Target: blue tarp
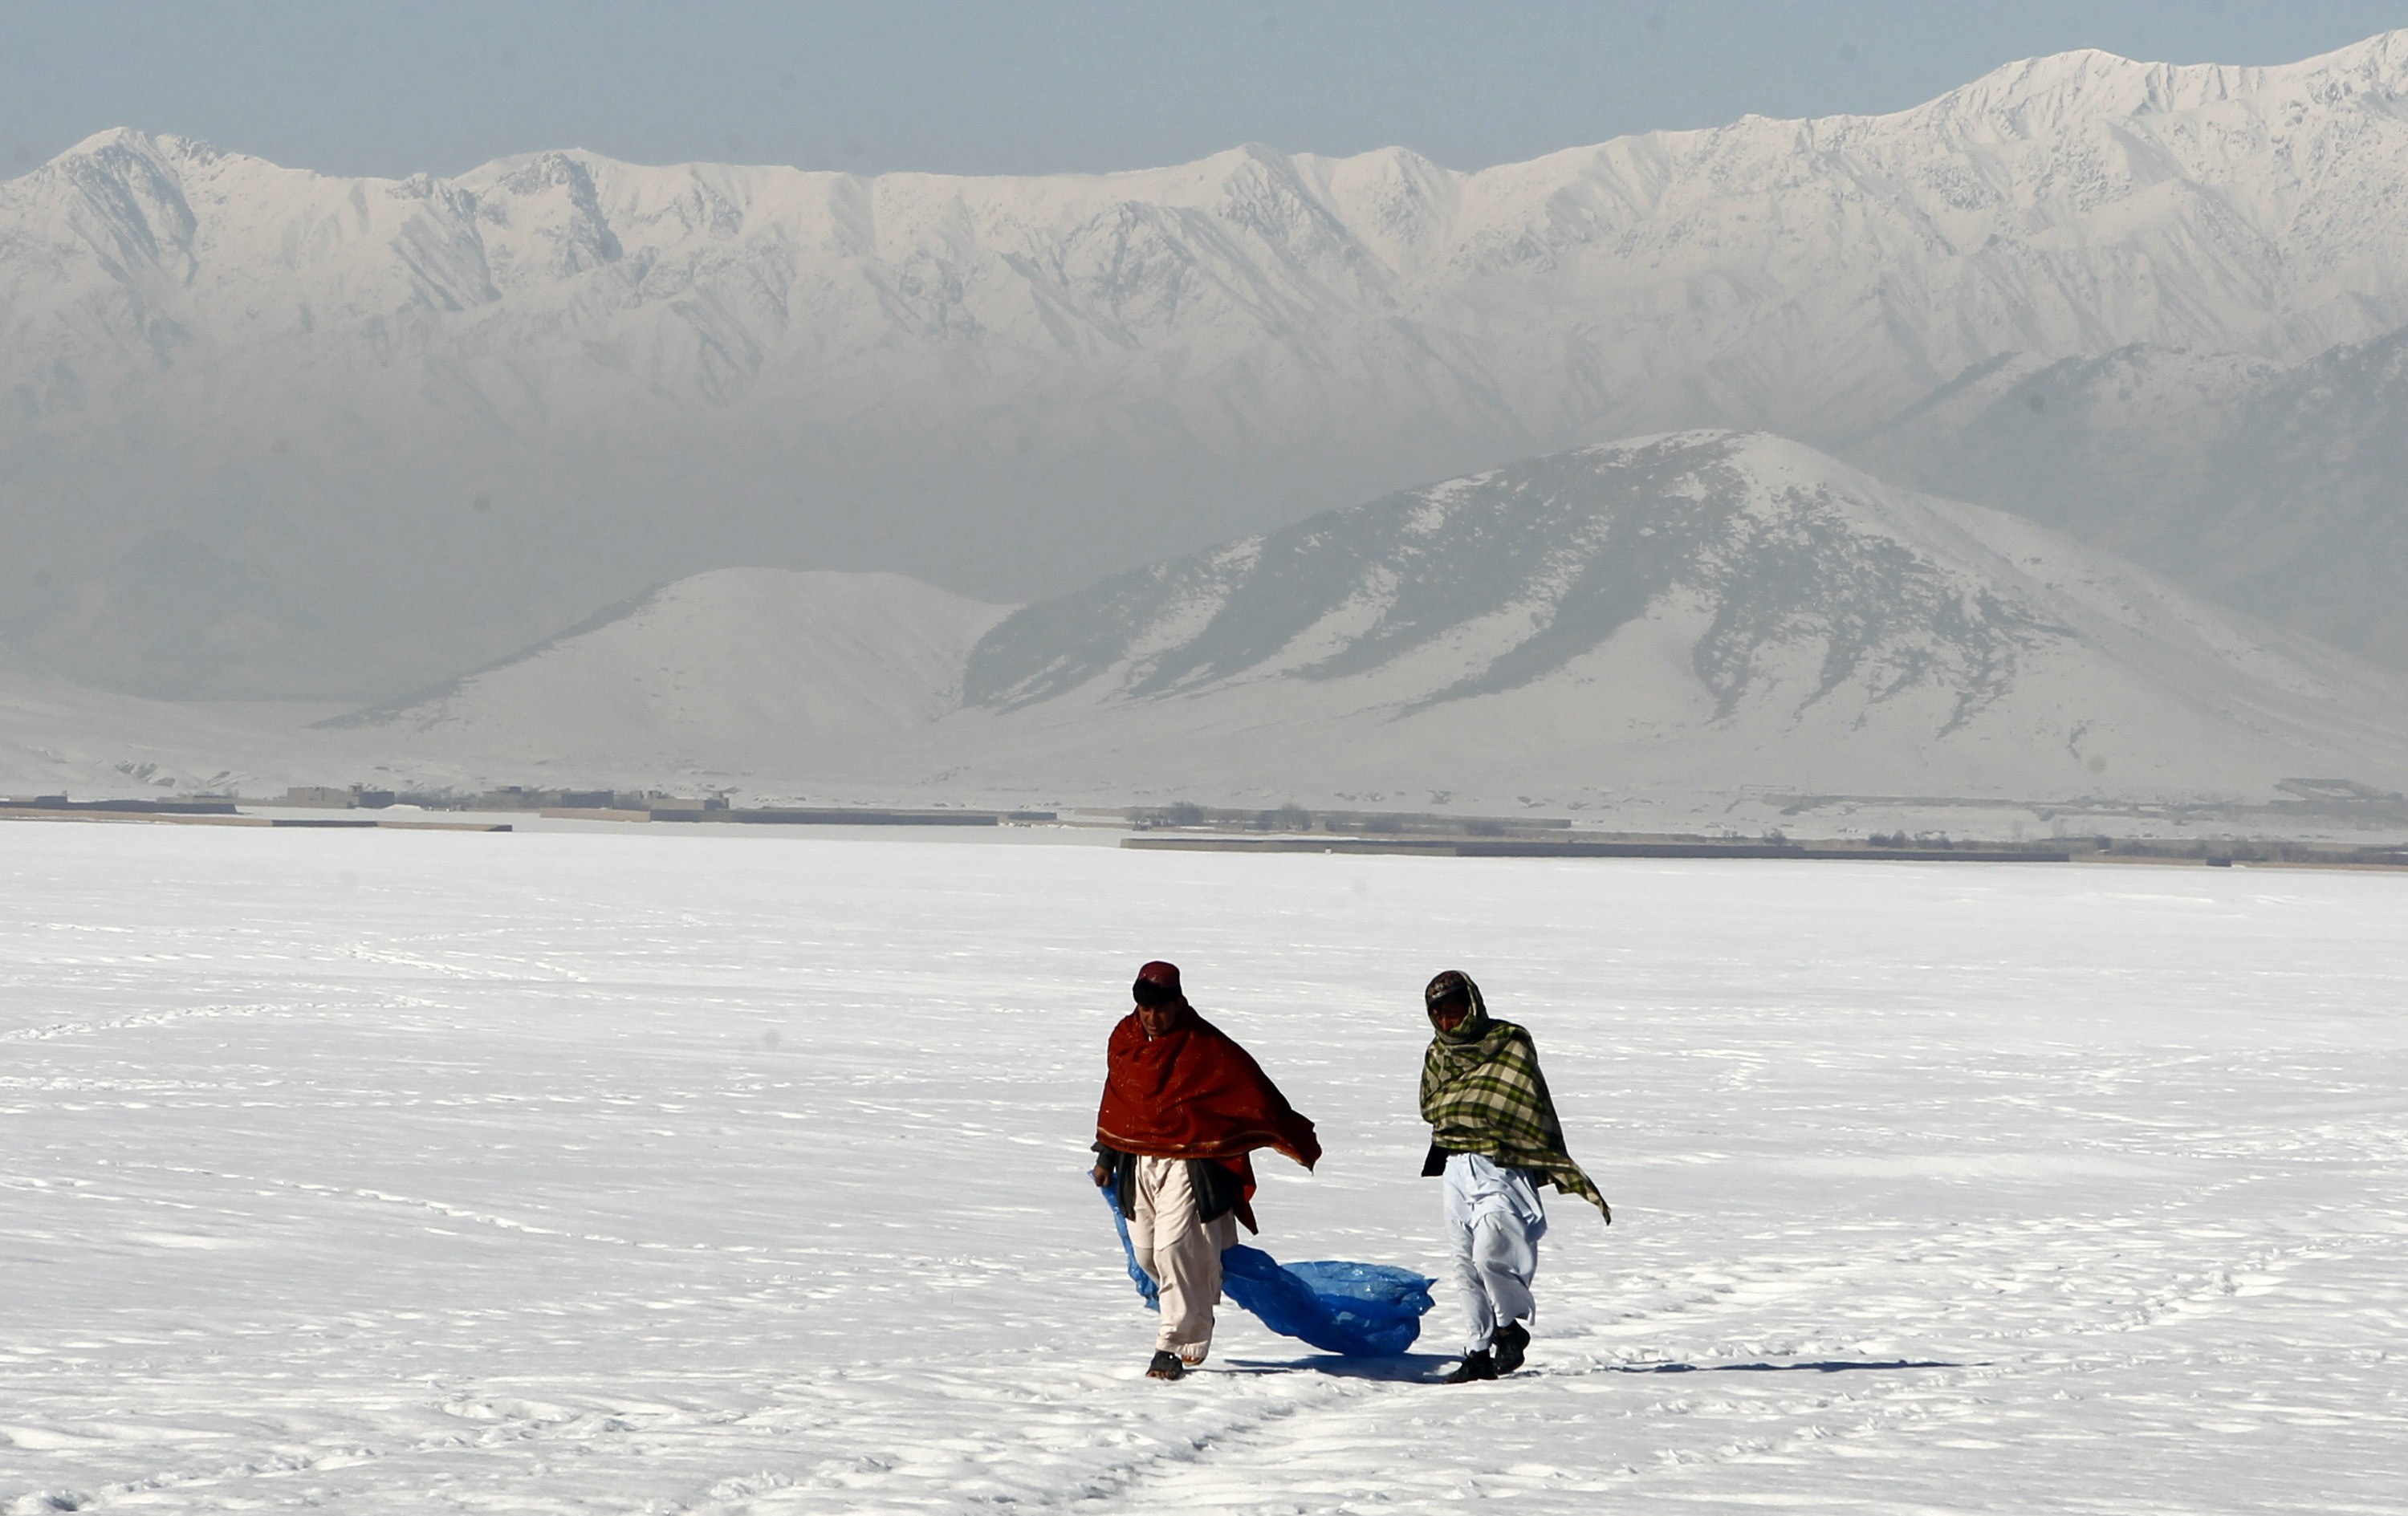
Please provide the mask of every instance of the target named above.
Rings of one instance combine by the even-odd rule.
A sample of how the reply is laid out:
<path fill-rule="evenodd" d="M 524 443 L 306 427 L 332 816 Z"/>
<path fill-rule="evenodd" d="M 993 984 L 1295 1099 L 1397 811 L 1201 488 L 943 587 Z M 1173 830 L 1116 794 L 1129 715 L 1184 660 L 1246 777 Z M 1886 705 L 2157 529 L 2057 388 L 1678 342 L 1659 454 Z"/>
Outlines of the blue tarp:
<path fill-rule="evenodd" d="M 1417 1339 L 1421 1316 L 1431 1309 L 1430 1280 L 1402 1267 L 1332 1261 L 1308 1262 L 1283 1267 L 1261 1250 L 1240 1244 L 1223 1251 L 1224 1293 L 1278 1334 L 1296 1337 L 1330 1352 L 1361 1356 L 1391 1356 L 1404 1352 Z M 1133 1245 L 1112 1185 L 1099 1190 L 1111 1211 L 1131 1280 L 1149 1309 L 1158 1309 L 1158 1288 L 1136 1261 Z"/>

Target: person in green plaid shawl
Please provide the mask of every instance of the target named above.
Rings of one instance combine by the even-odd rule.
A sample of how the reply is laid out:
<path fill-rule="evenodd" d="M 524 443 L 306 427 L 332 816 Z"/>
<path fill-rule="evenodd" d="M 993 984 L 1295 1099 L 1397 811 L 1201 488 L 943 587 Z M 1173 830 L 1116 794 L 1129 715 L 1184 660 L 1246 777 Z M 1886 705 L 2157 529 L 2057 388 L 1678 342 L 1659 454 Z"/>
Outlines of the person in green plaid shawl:
<path fill-rule="evenodd" d="M 1420 1081 L 1420 1106 L 1434 1136 L 1423 1173 L 1444 1180 L 1443 1205 L 1468 1328 L 1464 1361 L 1446 1380 L 1451 1383 L 1497 1379 L 1523 1365 L 1536 1308 L 1531 1287 L 1547 1220 L 1538 1192 L 1543 1181 L 1598 1206 L 1610 1225 L 1612 1213 L 1599 1191 L 1567 1151 L 1563 1132 L 1530 1036 L 1522 1026 L 1489 1018 L 1478 988 L 1467 975 L 1450 969 L 1430 980 L 1424 998 L 1433 1030 Z"/>

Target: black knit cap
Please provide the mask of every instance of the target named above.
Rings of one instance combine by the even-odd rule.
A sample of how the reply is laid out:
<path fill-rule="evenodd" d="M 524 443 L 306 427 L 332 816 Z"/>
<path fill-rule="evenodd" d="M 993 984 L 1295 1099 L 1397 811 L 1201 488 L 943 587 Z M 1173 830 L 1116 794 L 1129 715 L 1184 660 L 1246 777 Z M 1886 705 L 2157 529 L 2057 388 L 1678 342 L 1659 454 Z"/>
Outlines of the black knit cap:
<path fill-rule="evenodd" d="M 1426 1007 L 1433 1008 L 1444 1000 L 1460 994 L 1468 1003 L 1471 997 L 1471 982 L 1466 974 L 1456 970 L 1447 970 L 1437 975 L 1429 981 L 1425 993 Z"/>

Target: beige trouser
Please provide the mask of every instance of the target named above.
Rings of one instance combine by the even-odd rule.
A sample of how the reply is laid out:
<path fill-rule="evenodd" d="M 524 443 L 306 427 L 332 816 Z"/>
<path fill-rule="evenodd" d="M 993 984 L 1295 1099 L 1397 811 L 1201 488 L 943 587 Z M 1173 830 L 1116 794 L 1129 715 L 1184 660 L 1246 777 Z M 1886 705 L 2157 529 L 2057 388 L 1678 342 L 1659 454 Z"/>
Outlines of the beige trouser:
<path fill-rule="evenodd" d="M 1208 1223 L 1200 1220 L 1185 1160 L 1137 1157 L 1130 1233 L 1137 1262 L 1158 1285 L 1160 1320 L 1156 1349 L 1173 1352 L 1191 1365 L 1203 1362 L 1209 1349 L 1223 1280 L 1221 1251 L 1236 1241 L 1234 1218 L 1226 1213 Z"/>

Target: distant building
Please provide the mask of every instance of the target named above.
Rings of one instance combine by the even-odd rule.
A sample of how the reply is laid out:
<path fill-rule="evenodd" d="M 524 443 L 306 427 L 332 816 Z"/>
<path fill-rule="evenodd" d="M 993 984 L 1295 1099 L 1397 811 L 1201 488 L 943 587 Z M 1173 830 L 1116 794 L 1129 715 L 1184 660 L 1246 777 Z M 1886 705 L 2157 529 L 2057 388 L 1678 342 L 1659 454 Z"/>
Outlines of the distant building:
<path fill-rule="evenodd" d="M 355 784 L 345 788 L 327 786 L 289 786 L 284 796 L 285 804 L 348 808 L 384 808 L 396 802 L 395 793 L 388 790 L 370 790 Z"/>

